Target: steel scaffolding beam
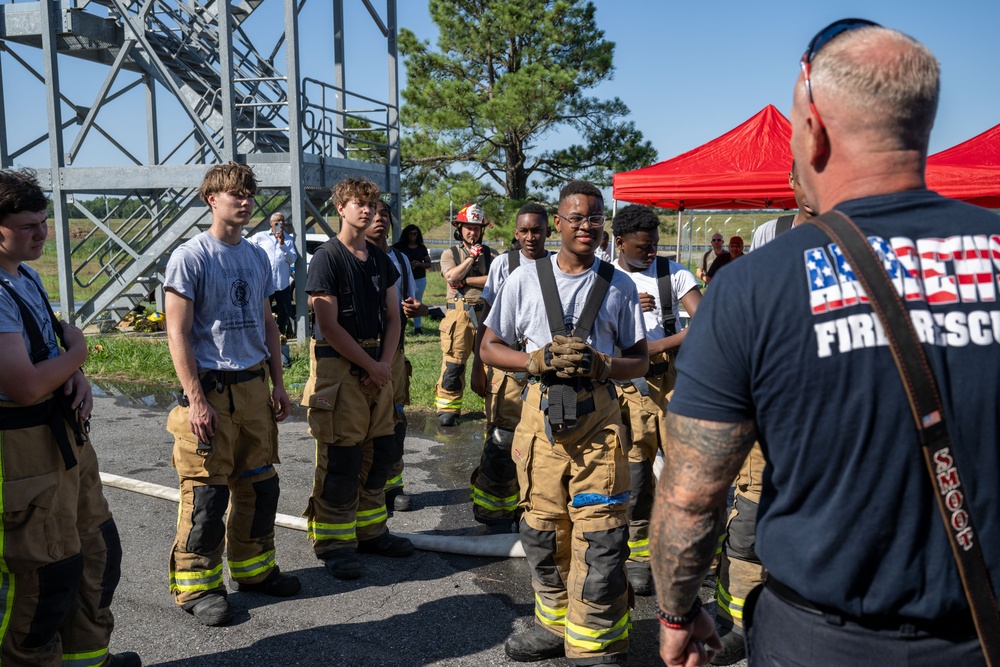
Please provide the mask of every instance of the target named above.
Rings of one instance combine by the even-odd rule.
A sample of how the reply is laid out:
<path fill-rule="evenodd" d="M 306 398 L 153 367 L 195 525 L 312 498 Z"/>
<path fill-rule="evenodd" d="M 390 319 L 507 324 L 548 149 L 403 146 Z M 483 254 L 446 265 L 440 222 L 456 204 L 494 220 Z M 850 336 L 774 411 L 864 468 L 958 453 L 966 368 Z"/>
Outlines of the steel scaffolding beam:
<path fill-rule="evenodd" d="M 53 198 L 62 316 L 80 326 L 98 323 L 109 328 L 161 286 L 166 257 L 173 248 L 207 225 L 210 216 L 195 192 L 207 167 L 231 159 L 255 166 L 265 207 L 283 210 L 297 230 L 296 296 L 300 339 L 307 334 L 304 286 L 307 229 L 329 229 L 325 203 L 334 182 L 349 176 L 366 176 L 388 193 L 398 221 L 400 182 L 396 0 L 240 0 L 29 0 L 0 3 L 0 88 L 10 100 L 17 96 L 6 88 L 34 81 L 45 89 L 47 132 L 40 134 L 25 117 L 0 108 L 0 165 L 33 167 Z M 351 54 L 345 49 L 344 35 L 359 27 L 344 25 L 347 20 L 370 21 L 387 43 L 386 96 L 362 95 L 347 88 L 345 75 Z M 321 69 L 333 75 L 332 83 L 303 76 L 299 18 L 310 3 L 333 14 L 331 61 Z M 79 79 L 61 88 L 60 70 L 73 58 L 104 67 L 82 95 Z M 128 126 L 101 119 L 107 109 L 133 97 L 144 116 Z M 272 19 L 253 31 L 255 11 Z M 346 19 L 345 1 L 361 8 Z M 69 212 L 83 222 L 70 231 Z M 103 196 L 103 212 L 88 204 Z M 131 135 L 145 131 L 145 140 L 137 143 Z M 308 54 L 310 65 L 318 58 L 314 48 Z"/>

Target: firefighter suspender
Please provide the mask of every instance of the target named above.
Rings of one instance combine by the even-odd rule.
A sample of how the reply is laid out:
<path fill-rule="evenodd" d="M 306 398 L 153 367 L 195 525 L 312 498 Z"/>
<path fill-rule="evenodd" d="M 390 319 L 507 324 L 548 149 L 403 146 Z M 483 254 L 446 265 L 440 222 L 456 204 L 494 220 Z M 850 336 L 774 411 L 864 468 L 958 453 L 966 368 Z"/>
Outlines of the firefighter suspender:
<path fill-rule="evenodd" d="M 795 215 L 785 215 L 778 218 L 777 217 L 775 229 L 775 237 L 787 231 L 791 228 Z"/>
<path fill-rule="evenodd" d="M 508 275 L 520 266 L 521 250 L 511 250 L 507 252 L 508 260 Z"/>
<path fill-rule="evenodd" d="M 66 431 L 65 424 L 68 423 L 73 429 L 77 445 L 82 446 L 88 439 L 89 422 L 81 422 L 77 415 L 70 407 L 70 398 L 65 396 L 61 390 L 56 390 L 50 399 L 41 404 L 19 408 L 5 408 L 0 411 L 0 430 L 10 430 L 45 425 L 50 427 L 67 471 L 78 464 Z M 31 349 L 29 353 L 33 365 L 49 358 L 49 350 L 40 326 L 24 299 L 12 288 L 0 281 L 0 287 L 5 288 L 19 309 L 22 321 L 29 339 Z M 65 347 L 62 337 L 62 325 L 56 318 L 47 300 L 43 298 L 55 333 L 60 342 Z M 18 266 L 19 273 L 36 284 L 40 294 L 44 296 L 42 286 L 31 278 L 23 268 Z"/>
<path fill-rule="evenodd" d="M 480 257 L 475 259 L 468 275 L 473 275 L 473 277 L 488 275 L 492 260 L 492 252 L 489 247 L 484 245 L 484 250 Z M 457 266 L 463 261 L 459 249 L 459 245 L 451 246 L 451 251 L 455 265 Z M 478 271 L 478 273 L 473 274 L 473 271 Z"/>
<path fill-rule="evenodd" d="M 399 264 L 402 284 L 402 292 L 399 296 L 401 301 L 407 297 L 410 292 L 409 275 L 407 268 L 410 260 L 397 248 L 390 246 L 390 250 L 395 256 Z"/>
<path fill-rule="evenodd" d="M 598 313 L 606 297 L 615 269 L 610 263 L 594 259 L 597 263 L 595 280 L 576 325 L 571 333 L 567 329 L 551 262 L 547 257 L 540 261 L 536 261 L 537 273 L 550 330 L 552 336 L 573 335 L 585 341 L 589 337 Z M 548 385 L 548 421 L 553 430 L 558 431 L 573 427 L 577 421 L 577 396 L 579 382 L 569 384 L 558 380 L 553 374 L 547 374 L 542 378 L 543 384 Z"/>
<path fill-rule="evenodd" d="M 668 337 L 676 334 L 676 319 L 673 313 L 673 305 L 674 297 L 671 276 L 670 259 L 662 257 L 656 257 L 656 265 L 657 283 L 663 322 L 664 332 L 664 337 Z"/>

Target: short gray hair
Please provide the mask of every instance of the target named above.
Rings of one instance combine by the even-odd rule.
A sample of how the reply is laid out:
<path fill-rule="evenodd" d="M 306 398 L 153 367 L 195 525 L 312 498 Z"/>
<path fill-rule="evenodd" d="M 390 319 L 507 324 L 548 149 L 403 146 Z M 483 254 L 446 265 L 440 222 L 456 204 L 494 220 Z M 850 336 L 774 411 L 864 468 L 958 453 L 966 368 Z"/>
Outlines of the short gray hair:
<path fill-rule="evenodd" d="M 903 149 L 921 150 L 925 155 L 936 113 L 940 88 L 940 65 L 928 48 L 908 35 L 883 27 L 874 26 L 851 30 L 833 40 L 816 55 L 811 64 L 811 78 L 813 90 L 818 90 L 855 112 L 862 128 L 877 132 Z"/>

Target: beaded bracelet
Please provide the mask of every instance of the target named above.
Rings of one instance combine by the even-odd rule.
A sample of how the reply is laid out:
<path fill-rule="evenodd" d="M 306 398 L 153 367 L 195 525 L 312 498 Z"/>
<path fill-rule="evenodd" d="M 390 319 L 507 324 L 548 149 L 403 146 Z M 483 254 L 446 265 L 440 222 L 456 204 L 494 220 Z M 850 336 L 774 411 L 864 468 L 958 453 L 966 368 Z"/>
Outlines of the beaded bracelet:
<path fill-rule="evenodd" d="M 657 608 L 657 615 L 660 623 L 669 629 L 681 629 L 692 622 L 702 608 L 702 602 L 700 598 L 696 598 L 690 610 L 683 615 L 670 615 Z"/>

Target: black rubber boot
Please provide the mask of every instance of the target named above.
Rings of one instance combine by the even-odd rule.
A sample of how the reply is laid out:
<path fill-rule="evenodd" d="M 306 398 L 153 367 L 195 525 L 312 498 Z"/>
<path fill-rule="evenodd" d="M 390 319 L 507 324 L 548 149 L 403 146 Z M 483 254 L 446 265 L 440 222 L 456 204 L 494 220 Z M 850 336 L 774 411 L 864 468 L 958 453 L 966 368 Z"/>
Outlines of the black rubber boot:
<path fill-rule="evenodd" d="M 510 659 L 520 662 L 531 662 L 565 656 L 564 638 L 556 635 L 544 629 L 537 625 L 533 625 L 531 629 L 512 636 L 506 641 L 504 648 L 506 654 Z"/>
<path fill-rule="evenodd" d="M 140 657 L 136 652 L 127 651 L 114 654 L 109 654 L 106 660 L 101 667 L 142 667 L 142 662 Z"/>
<path fill-rule="evenodd" d="M 412 555 L 414 551 L 413 543 L 408 539 L 396 536 L 386 531 L 376 538 L 369 540 L 359 540 L 358 545 L 358 553 L 376 554 L 391 557 L 406 557 Z"/>
<path fill-rule="evenodd" d="M 439 426 L 444 427 L 451 427 L 456 425 L 456 415 L 453 413 L 447 412 L 438 413 L 438 418 Z"/>
<path fill-rule="evenodd" d="M 724 630 L 719 627 L 721 642 L 724 648 L 711 659 L 709 664 L 720 666 L 731 665 L 744 659 L 746 655 L 746 651 L 743 630 L 738 627 L 734 626 L 723 634 Z"/>
<path fill-rule="evenodd" d="M 300 591 L 301 587 L 299 579 L 293 575 L 283 574 L 275 567 L 265 580 L 257 583 L 237 583 L 236 586 L 239 591 L 244 592 L 254 592 L 276 597 L 289 597 L 294 595 Z"/>
<path fill-rule="evenodd" d="M 627 561 L 626 566 L 628 579 L 636 596 L 652 596 L 654 592 L 654 585 L 649 562 L 641 562 Z"/>
<path fill-rule="evenodd" d="M 352 548 L 343 548 L 332 552 L 323 559 L 325 566 L 336 578 L 344 580 L 351 580 L 359 578 L 362 574 L 362 565 L 356 554 L 356 550 Z"/>
<path fill-rule="evenodd" d="M 191 614 L 202 624 L 208 626 L 218 626 L 226 624 L 233 618 L 226 596 L 221 594 L 211 594 L 185 604 L 181 607 L 186 611 Z"/>

